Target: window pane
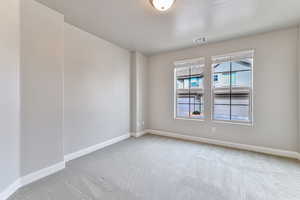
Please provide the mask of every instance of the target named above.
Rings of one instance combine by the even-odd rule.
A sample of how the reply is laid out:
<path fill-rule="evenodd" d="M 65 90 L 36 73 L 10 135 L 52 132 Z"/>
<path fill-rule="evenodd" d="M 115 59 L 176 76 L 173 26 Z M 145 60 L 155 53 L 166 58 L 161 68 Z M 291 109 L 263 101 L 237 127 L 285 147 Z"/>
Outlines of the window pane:
<path fill-rule="evenodd" d="M 214 102 L 214 119 L 221 120 L 230 120 L 230 95 L 215 95 Z"/>
<path fill-rule="evenodd" d="M 234 105 L 234 104 L 238 104 L 249 105 L 250 103 L 250 99 L 248 98 L 250 98 L 248 94 L 244 94 L 246 95 L 232 95 L 231 103 Z"/>
<path fill-rule="evenodd" d="M 230 105 L 230 95 L 226 94 L 228 95 L 215 95 L 214 102 L 214 104 L 225 105 L 223 104 L 227 105 Z"/>
<path fill-rule="evenodd" d="M 243 59 L 240 59 L 232 61 L 232 71 L 236 71 L 251 70 L 252 66 L 252 63 L 253 59 L 251 58 L 247 58 Z"/>
<path fill-rule="evenodd" d="M 177 96 L 177 116 L 180 117 L 189 117 L 189 98 L 187 97 L 181 96 Z"/>
<path fill-rule="evenodd" d="M 177 92 L 176 100 L 177 104 L 176 107 L 176 111 L 177 117 L 181 117 L 186 118 L 184 117 L 189 117 L 189 80 L 189 75 L 190 71 L 189 67 L 181 67 L 177 69 L 176 70 L 176 75 L 177 83 L 176 94 Z"/>
<path fill-rule="evenodd" d="M 201 85 L 200 81 L 201 83 L 201 78 L 197 77 L 192 77 L 191 80 L 191 88 L 200 88 L 200 83 Z"/>
<path fill-rule="evenodd" d="M 195 95 L 191 95 L 191 103 L 190 105 L 191 113 L 190 113 L 192 118 L 197 118 L 199 119 L 204 117 L 204 108 L 203 95 L 201 94 L 197 94 Z"/>
<path fill-rule="evenodd" d="M 251 71 L 242 71 L 240 72 L 234 72 L 234 75 L 232 83 L 233 87 L 251 87 Z"/>
<path fill-rule="evenodd" d="M 232 90 L 231 97 L 232 95 L 231 102 L 231 120 L 249 122 L 250 118 L 250 104 L 251 100 L 250 96 L 251 94 L 252 80 L 252 63 L 253 59 L 252 58 L 246 59 L 240 59 L 232 62 L 232 73 L 234 73 L 236 77 L 234 82 L 232 82 Z"/>
<path fill-rule="evenodd" d="M 240 121 L 249 121 L 249 106 L 247 105 L 232 105 L 231 108 L 231 120 Z"/>
<path fill-rule="evenodd" d="M 179 67 L 181 68 L 177 68 L 176 71 L 176 76 L 179 77 L 188 77 L 189 75 L 189 67 Z"/>
<path fill-rule="evenodd" d="M 202 88 L 203 90 L 204 86 L 203 84 L 204 78 L 203 67 L 200 65 L 193 65 L 195 66 L 191 66 L 191 72 L 190 76 L 191 80 L 191 88 Z"/>
<path fill-rule="evenodd" d="M 217 120 L 230 120 L 230 105 L 214 105 L 214 119 Z"/>
<path fill-rule="evenodd" d="M 179 79 L 178 81 L 177 79 L 177 88 L 179 89 L 183 89 L 184 87 L 184 80 L 183 79 Z"/>
<path fill-rule="evenodd" d="M 189 89 L 190 85 L 189 87 L 190 83 L 190 78 L 184 78 L 184 89 Z"/>
<path fill-rule="evenodd" d="M 194 65 L 192 66 L 191 67 L 191 80 L 190 95 L 191 99 L 190 110 L 190 117 L 193 118 L 197 118 L 199 119 L 204 117 L 204 96 L 203 98 L 204 92 L 204 76 L 203 67 L 200 65 Z"/>
<path fill-rule="evenodd" d="M 225 87 L 229 88 L 230 86 L 230 62 L 225 62 L 223 63 L 213 64 L 213 76 L 214 83 L 213 87 L 216 88 L 227 88 Z"/>

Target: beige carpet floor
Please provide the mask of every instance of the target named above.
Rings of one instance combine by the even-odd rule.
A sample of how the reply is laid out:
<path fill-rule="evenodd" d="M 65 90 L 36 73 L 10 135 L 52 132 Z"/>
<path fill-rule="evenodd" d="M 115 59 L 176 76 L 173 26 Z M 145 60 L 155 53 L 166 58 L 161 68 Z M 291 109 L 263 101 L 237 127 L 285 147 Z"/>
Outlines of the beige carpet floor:
<path fill-rule="evenodd" d="M 300 165 L 298 161 L 255 153 L 184 141 L 150 135 L 136 139 L 132 138 L 68 163 L 66 169 L 58 173 L 20 189 L 10 200 L 300 200 Z"/>

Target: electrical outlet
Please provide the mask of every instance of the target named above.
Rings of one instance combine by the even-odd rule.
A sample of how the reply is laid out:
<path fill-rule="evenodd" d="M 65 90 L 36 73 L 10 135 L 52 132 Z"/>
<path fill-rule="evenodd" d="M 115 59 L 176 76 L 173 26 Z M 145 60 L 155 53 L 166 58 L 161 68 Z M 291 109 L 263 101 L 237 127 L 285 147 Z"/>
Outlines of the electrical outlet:
<path fill-rule="evenodd" d="M 212 132 L 215 133 L 217 129 L 216 127 L 212 127 Z"/>

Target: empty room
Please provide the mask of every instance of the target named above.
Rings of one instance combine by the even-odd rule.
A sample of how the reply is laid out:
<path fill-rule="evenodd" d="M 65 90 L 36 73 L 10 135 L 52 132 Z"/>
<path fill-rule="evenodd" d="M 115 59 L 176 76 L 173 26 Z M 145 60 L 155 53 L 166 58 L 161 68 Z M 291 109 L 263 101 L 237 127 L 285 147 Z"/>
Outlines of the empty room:
<path fill-rule="evenodd" d="M 300 200 L 300 0 L 93 0 L 1 0 L 0 9 L 0 200 Z"/>

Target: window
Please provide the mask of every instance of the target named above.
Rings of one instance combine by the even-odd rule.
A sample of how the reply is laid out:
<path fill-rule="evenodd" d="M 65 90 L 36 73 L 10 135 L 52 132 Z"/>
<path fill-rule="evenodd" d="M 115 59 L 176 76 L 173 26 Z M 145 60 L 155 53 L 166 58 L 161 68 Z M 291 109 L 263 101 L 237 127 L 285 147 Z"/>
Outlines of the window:
<path fill-rule="evenodd" d="M 175 74 L 175 112 L 176 118 L 199 119 L 204 119 L 204 69 L 203 71 L 204 65 L 204 58 L 200 58 L 198 59 L 194 59 L 179 61 L 175 62 L 175 66 L 176 66 L 174 74 Z"/>
<path fill-rule="evenodd" d="M 241 52 L 229 55 L 221 56 L 216 56 L 212 58 L 212 80 L 213 116 L 212 116 L 214 120 L 228 121 L 232 121 L 248 123 L 252 123 L 252 75 L 254 51 L 248 51 L 246 52 Z"/>

